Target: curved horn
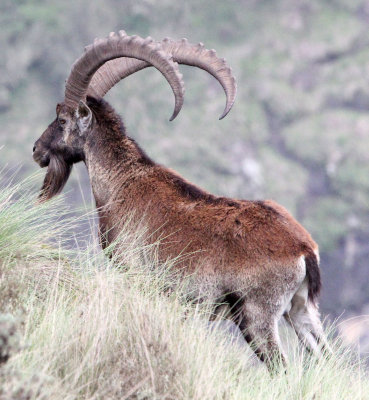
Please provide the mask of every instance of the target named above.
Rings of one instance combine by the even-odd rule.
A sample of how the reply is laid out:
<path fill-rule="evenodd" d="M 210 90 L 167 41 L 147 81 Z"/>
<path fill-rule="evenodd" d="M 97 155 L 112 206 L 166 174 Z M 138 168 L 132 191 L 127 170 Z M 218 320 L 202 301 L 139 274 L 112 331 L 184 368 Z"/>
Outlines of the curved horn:
<path fill-rule="evenodd" d="M 215 50 L 207 50 L 202 43 L 194 45 L 190 43 L 185 39 L 177 41 L 166 38 L 161 42 L 163 50 L 172 55 L 174 61 L 180 64 L 184 64 L 198 67 L 206 71 L 215 77 L 221 83 L 226 95 L 226 105 L 220 119 L 224 118 L 233 106 L 235 100 L 237 89 L 235 78 L 233 77 L 231 68 L 227 65 L 225 59 L 217 58 Z M 120 58 L 108 62 L 96 72 L 92 79 L 88 90 L 88 94 L 95 97 L 102 97 L 118 82 L 131 74 L 147 67 L 151 66 L 148 62 L 127 58 Z"/>
<path fill-rule="evenodd" d="M 144 39 L 137 36 L 127 36 L 124 31 L 119 31 L 119 35 L 113 32 L 106 38 L 102 39 L 95 39 L 94 43 L 86 47 L 83 55 L 73 64 L 71 72 L 66 82 L 65 95 L 65 104 L 75 109 L 81 99 L 85 99 L 90 82 L 96 71 L 108 61 L 120 57 L 130 57 L 147 62 L 157 68 L 164 76 L 172 88 L 175 98 L 175 106 L 173 114 L 170 120 L 173 120 L 179 112 L 183 104 L 184 88 L 182 77 L 178 69 L 178 65 L 173 61 L 172 56 L 164 51 L 159 43 L 154 42 L 150 37 Z"/>

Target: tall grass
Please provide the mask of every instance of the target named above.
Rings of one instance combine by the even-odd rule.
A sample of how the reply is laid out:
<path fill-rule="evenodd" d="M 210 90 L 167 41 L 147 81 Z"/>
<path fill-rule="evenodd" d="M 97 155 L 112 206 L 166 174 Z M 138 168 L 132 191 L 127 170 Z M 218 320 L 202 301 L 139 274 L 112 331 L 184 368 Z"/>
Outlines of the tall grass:
<path fill-rule="evenodd" d="M 75 222 L 61 208 L 60 201 L 36 206 L 34 197 L 23 184 L 4 186 L 0 192 L 0 310 L 3 314 L 0 318 L 0 399 L 263 399 L 369 399 L 369 382 L 367 374 L 353 352 L 334 341 L 335 355 L 327 361 L 307 357 L 287 333 L 284 345 L 289 348 L 290 362 L 288 373 L 280 372 L 271 377 L 265 367 L 254 360 L 247 349 L 223 329 L 220 322 L 209 325 L 206 308 L 185 303 L 186 282 L 178 282 L 174 290 L 168 291 L 176 277 L 171 274 L 170 265 L 157 265 L 154 249 L 141 248 L 139 243 L 140 233 L 128 224 L 121 239 L 130 244 L 123 265 L 114 263 L 93 248 L 73 253 L 64 249 L 63 241 Z"/>
<path fill-rule="evenodd" d="M 69 214 L 66 208 L 62 203 L 61 198 L 55 198 L 49 203 L 41 203 L 36 205 L 37 201 L 32 184 L 35 180 L 36 176 L 31 177 L 24 181 L 17 183 L 13 183 L 14 176 L 9 178 L 0 188 L 0 260 L 21 258 L 25 260 L 44 256 L 48 257 L 53 254 L 55 249 L 50 247 L 51 242 L 57 245 L 63 243 L 67 229 L 69 228 L 72 221 L 64 218 Z"/>

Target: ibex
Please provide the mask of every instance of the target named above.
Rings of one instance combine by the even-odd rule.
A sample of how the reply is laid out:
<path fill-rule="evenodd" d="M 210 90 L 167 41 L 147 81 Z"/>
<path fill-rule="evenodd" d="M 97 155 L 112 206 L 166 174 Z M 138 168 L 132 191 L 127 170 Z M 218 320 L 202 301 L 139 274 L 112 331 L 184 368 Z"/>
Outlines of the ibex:
<path fill-rule="evenodd" d="M 278 323 L 282 316 L 291 324 L 300 339 L 308 349 L 319 354 L 324 343 L 323 332 L 318 312 L 317 299 L 321 287 L 318 248 L 308 232 L 281 206 L 271 201 L 251 201 L 217 197 L 188 182 L 176 173 L 154 162 L 127 134 L 121 119 L 109 104 L 101 98 L 120 80 L 146 67 L 153 66 L 161 72 L 170 84 L 175 96 L 175 108 L 171 120 L 175 118 L 182 106 L 184 89 L 178 63 L 198 67 L 213 75 L 220 83 L 225 91 L 227 102 L 221 119 L 231 110 L 236 94 L 236 82 L 224 59 L 218 58 L 214 50 L 206 50 L 202 44 L 192 45 L 185 39 L 178 41 L 167 39 L 160 42 L 127 35 L 123 30 L 119 34 L 111 33 L 107 38 L 95 40 L 74 64 L 66 83 L 64 101 L 56 106 L 56 118 L 48 127 L 34 145 L 33 158 L 40 166 L 48 168 L 40 194 L 41 200 L 47 200 L 59 193 L 67 181 L 74 163 L 83 161 L 87 167 L 99 217 L 99 228 L 101 243 L 104 248 L 116 240 L 127 216 L 133 213 L 140 216 L 145 215 L 149 234 L 146 241 L 154 241 L 160 236 L 170 238 L 159 245 L 159 256 L 162 261 L 186 252 L 191 255 L 181 267 L 186 273 L 196 275 L 196 283 L 201 290 L 201 296 L 215 307 L 228 302 L 232 319 L 237 323 L 246 341 L 250 343 L 257 356 L 271 368 L 274 356 L 286 361 L 279 342 Z"/>

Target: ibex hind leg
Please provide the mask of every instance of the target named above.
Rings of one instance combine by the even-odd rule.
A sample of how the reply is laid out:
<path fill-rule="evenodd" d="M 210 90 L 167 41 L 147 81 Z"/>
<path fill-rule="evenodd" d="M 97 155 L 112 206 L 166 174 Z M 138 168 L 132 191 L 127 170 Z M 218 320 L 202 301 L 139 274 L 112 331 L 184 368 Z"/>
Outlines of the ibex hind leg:
<path fill-rule="evenodd" d="M 332 352 L 328 343 L 325 337 L 317 306 L 311 302 L 308 298 L 307 280 L 305 279 L 300 287 L 292 298 L 290 311 L 284 314 L 285 319 L 294 329 L 300 341 L 309 351 L 314 353 L 319 357 L 323 354 L 328 355 Z"/>
<path fill-rule="evenodd" d="M 280 362 L 286 368 L 286 358 L 281 348 L 278 329 L 278 315 L 268 309 L 266 305 L 260 305 L 242 300 L 232 307 L 231 310 L 234 322 L 238 325 L 246 341 L 250 346 L 256 355 L 261 361 L 265 362 L 270 372 L 274 373 L 276 365 Z"/>

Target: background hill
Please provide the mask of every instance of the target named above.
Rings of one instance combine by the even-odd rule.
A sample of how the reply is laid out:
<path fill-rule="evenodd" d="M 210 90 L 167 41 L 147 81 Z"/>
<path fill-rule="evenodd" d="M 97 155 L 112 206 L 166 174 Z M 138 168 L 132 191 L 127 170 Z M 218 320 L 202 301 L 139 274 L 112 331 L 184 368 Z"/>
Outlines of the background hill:
<path fill-rule="evenodd" d="M 130 133 L 153 159 L 178 171 L 191 181 L 217 194 L 249 199 L 272 198 L 288 208 L 300 222 L 311 231 L 321 250 L 324 286 L 321 308 L 332 319 L 344 314 L 344 318 L 369 314 L 369 113 L 369 1 L 359 0 L 217 1 L 198 1 L 174 2 L 166 0 L 126 1 L 108 0 L 103 2 L 79 0 L 73 2 L 50 0 L 2 0 L 0 7 L 0 43 L 2 54 L 0 61 L 0 147 L 0 167 L 21 168 L 21 175 L 27 176 L 38 168 L 31 158 L 32 145 L 55 115 L 55 106 L 63 97 L 64 82 L 74 61 L 94 38 L 122 29 L 141 36 L 187 38 L 192 42 L 203 41 L 208 48 L 214 48 L 232 67 L 238 83 L 238 94 L 234 108 L 225 120 L 218 121 L 225 99 L 219 84 L 203 71 L 182 67 L 186 88 L 185 104 L 179 117 L 172 123 L 167 122 L 172 110 L 173 100 L 169 86 L 156 70 L 144 70 L 116 86 L 107 98 L 122 116 Z M 81 165 L 73 175 L 66 202 L 76 208 L 84 198 L 91 202 L 87 175 Z"/>

